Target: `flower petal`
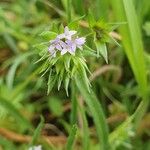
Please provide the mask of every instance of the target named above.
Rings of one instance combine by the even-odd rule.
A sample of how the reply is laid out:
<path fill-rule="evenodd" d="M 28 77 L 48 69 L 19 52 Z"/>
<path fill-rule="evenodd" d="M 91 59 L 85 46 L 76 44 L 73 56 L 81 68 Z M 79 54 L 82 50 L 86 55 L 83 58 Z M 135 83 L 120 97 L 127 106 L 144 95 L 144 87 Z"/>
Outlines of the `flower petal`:
<path fill-rule="evenodd" d="M 63 33 L 64 34 L 59 34 L 57 37 L 57 38 L 62 39 L 66 37 L 67 36 Z"/>
<path fill-rule="evenodd" d="M 71 48 L 74 53 L 76 49 L 76 44 L 74 43 L 72 43 L 72 47 Z"/>
<path fill-rule="evenodd" d="M 48 49 L 49 53 L 50 52 L 54 51 L 55 47 L 56 46 L 50 45 Z"/>
<path fill-rule="evenodd" d="M 55 46 L 57 50 L 61 51 L 62 50 L 62 46 L 61 48 L 60 44 L 58 44 Z"/>
<path fill-rule="evenodd" d="M 69 32 L 70 37 L 71 36 L 77 33 L 77 31 L 72 30 L 70 31 Z"/>
<path fill-rule="evenodd" d="M 68 35 L 69 33 L 69 29 L 67 25 L 64 30 L 65 35 Z"/>
<path fill-rule="evenodd" d="M 61 54 L 61 55 L 65 55 L 63 54 L 67 53 L 67 49 L 62 49 Z"/>
<path fill-rule="evenodd" d="M 75 39 L 76 44 L 79 45 L 83 45 L 85 43 L 85 39 L 86 38 L 83 37 Z"/>

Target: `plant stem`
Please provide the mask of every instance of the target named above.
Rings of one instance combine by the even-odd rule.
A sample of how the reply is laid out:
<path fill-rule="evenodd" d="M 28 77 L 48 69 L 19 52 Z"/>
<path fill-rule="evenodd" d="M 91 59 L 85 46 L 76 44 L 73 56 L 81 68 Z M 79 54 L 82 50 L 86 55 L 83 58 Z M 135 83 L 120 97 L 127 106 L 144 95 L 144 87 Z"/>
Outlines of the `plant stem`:
<path fill-rule="evenodd" d="M 67 0 L 67 18 L 69 24 L 71 21 L 71 6 L 72 0 Z"/>
<path fill-rule="evenodd" d="M 82 106 L 78 103 L 79 112 L 81 113 L 83 125 L 82 129 L 83 131 L 82 135 L 82 139 L 83 143 L 82 141 L 83 145 L 82 143 L 83 147 L 83 150 L 89 150 L 90 148 L 90 135 L 88 125 L 88 123 L 85 110 L 84 106 Z"/>
<path fill-rule="evenodd" d="M 76 92 L 76 87 L 74 82 L 72 80 L 71 89 L 71 116 L 70 117 L 71 125 L 74 125 L 76 123 L 77 119 L 77 105 Z"/>
<path fill-rule="evenodd" d="M 144 99 L 143 98 L 139 105 L 137 109 L 136 110 L 133 115 L 134 117 L 134 125 L 135 129 L 137 129 L 141 120 L 145 113 L 148 108 L 149 104 L 149 100 L 148 97 Z"/>
<path fill-rule="evenodd" d="M 97 99 L 93 91 L 91 89 L 90 93 L 88 89 L 87 89 L 84 81 L 80 75 L 81 74 L 78 74 L 75 79 L 76 84 L 83 97 L 91 112 L 94 120 L 97 132 L 98 137 L 100 142 L 101 147 L 100 148 L 101 150 L 105 150 L 109 149 L 108 136 L 108 128 L 102 107 L 98 100 Z"/>

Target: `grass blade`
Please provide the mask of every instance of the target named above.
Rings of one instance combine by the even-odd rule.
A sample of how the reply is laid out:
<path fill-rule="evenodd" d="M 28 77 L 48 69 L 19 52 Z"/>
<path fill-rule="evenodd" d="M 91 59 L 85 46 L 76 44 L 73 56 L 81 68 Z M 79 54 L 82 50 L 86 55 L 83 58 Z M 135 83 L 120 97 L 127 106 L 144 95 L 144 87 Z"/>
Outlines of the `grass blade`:
<path fill-rule="evenodd" d="M 122 42 L 124 46 L 125 51 L 130 63 L 132 69 L 136 79 L 139 86 L 139 90 L 143 100 L 135 113 L 135 126 L 137 126 L 147 108 L 149 101 L 148 103 L 147 94 L 147 79 L 145 65 L 144 56 L 144 52 L 139 25 L 137 19 L 137 17 L 133 3 L 131 0 L 122 0 L 124 1 L 117 0 L 113 0 L 112 3 L 113 8 L 116 16 L 119 21 L 127 21 L 127 24 L 120 27 L 120 32 L 122 36 Z"/>
<path fill-rule="evenodd" d="M 0 97 L 0 105 L 8 111 L 17 121 L 17 122 L 21 123 L 21 126 L 24 130 L 24 127 L 29 128 L 31 128 L 31 125 L 27 119 L 25 118 L 24 117 L 18 110 L 18 109 L 15 108 L 14 105 L 13 105 L 6 100 L 4 98 Z"/>
<path fill-rule="evenodd" d="M 83 136 L 82 138 L 83 140 L 83 150 L 89 150 L 90 148 L 90 135 L 88 127 L 88 122 L 86 117 L 85 108 L 80 106 L 78 103 L 80 113 L 81 113 L 82 118 L 83 122 L 83 134 L 82 132 Z"/>
<path fill-rule="evenodd" d="M 91 90 L 89 93 L 88 89 L 87 89 L 84 81 L 80 75 L 77 75 L 75 79 L 76 83 L 77 86 L 89 108 L 93 116 L 93 117 L 97 131 L 97 134 L 101 145 L 101 149 L 104 150 L 108 149 L 109 144 L 108 143 L 108 129 L 106 121 L 103 110 L 102 109 L 102 108 L 95 95 Z"/>
<path fill-rule="evenodd" d="M 72 0 L 67 0 L 67 15 L 68 23 L 72 22 L 71 21 L 71 8 L 72 4 L 71 6 Z"/>
<path fill-rule="evenodd" d="M 44 119 L 41 115 L 41 120 L 39 124 L 36 129 L 32 138 L 31 144 L 30 145 L 32 146 L 36 144 L 36 142 L 38 139 L 40 135 L 42 129 L 44 125 Z"/>
<path fill-rule="evenodd" d="M 71 113 L 70 120 L 71 118 L 70 122 L 71 120 L 71 125 L 75 124 L 77 120 L 77 107 L 78 103 L 77 105 L 76 92 L 76 87 L 72 82 L 71 87 L 72 85 L 71 91 L 72 89 L 71 94 Z"/>
<path fill-rule="evenodd" d="M 72 150 L 73 149 L 73 145 L 74 143 L 77 130 L 77 126 L 75 125 L 74 124 L 71 130 L 70 134 L 68 138 L 66 146 L 66 150 Z"/>

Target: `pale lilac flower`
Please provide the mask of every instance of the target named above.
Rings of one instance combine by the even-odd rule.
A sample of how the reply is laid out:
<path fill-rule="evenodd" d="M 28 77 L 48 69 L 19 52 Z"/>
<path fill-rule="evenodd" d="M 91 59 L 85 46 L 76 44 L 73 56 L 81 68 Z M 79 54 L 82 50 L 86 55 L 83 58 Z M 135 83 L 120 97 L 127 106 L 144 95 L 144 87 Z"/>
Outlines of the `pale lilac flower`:
<path fill-rule="evenodd" d="M 76 47 L 76 43 L 72 40 L 67 40 L 66 42 L 68 47 L 68 51 L 69 53 L 74 55 L 75 53 Z"/>
<path fill-rule="evenodd" d="M 57 36 L 59 39 L 65 39 L 63 38 L 70 40 L 71 40 L 72 36 L 76 34 L 77 32 L 78 31 L 70 30 L 69 32 L 69 28 L 66 26 L 64 30 L 64 33 Z"/>
<path fill-rule="evenodd" d="M 81 49 L 82 49 L 82 45 L 85 43 L 85 39 L 86 38 L 83 37 L 75 39 L 76 46 Z"/>
<path fill-rule="evenodd" d="M 56 52 L 59 51 L 60 51 L 61 55 L 63 55 L 67 53 L 68 51 L 71 55 L 75 55 L 75 52 L 77 48 L 81 49 L 82 51 L 82 47 L 85 42 L 85 38 L 84 37 L 80 37 L 80 38 L 76 36 L 75 38 L 75 35 L 77 31 L 71 30 L 73 31 L 69 31 L 68 27 L 65 27 L 65 29 L 64 33 L 57 36 L 56 39 L 50 41 L 50 45 L 51 44 L 48 49 L 48 50 L 51 54 L 52 57 L 56 57 Z"/>
<path fill-rule="evenodd" d="M 56 52 L 57 50 L 62 51 L 62 43 L 65 43 L 58 38 L 54 39 L 56 40 L 51 40 L 50 43 L 51 44 L 48 49 L 48 50 L 54 58 L 55 56 L 56 58 Z"/>
<path fill-rule="evenodd" d="M 29 148 L 28 150 L 42 150 L 42 146 L 40 145 L 38 146 L 34 146 Z"/>

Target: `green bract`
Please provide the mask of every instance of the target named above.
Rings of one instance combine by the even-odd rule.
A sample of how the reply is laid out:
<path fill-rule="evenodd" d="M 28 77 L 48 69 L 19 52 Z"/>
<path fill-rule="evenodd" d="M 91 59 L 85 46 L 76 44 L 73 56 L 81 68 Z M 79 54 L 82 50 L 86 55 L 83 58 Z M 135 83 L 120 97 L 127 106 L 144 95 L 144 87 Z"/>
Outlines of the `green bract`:
<path fill-rule="evenodd" d="M 110 34 L 110 32 L 117 28 L 120 23 L 113 24 L 109 24 L 105 22 L 102 20 L 97 20 L 99 21 L 95 20 L 95 19 L 92 13 L 90 12 L 89 11 L 88 19 L 89 25 L 94 35 L 94 41 L 97 51 L 97 57 L 101 56 L 100 55 L 105 59 L 106 63 L 108 63 L 108 59 L 107 48 L 106 43 L 109 43 L 111 41 L 115 42 L 115 44 L 119 45 L 119 44 Z"/>

